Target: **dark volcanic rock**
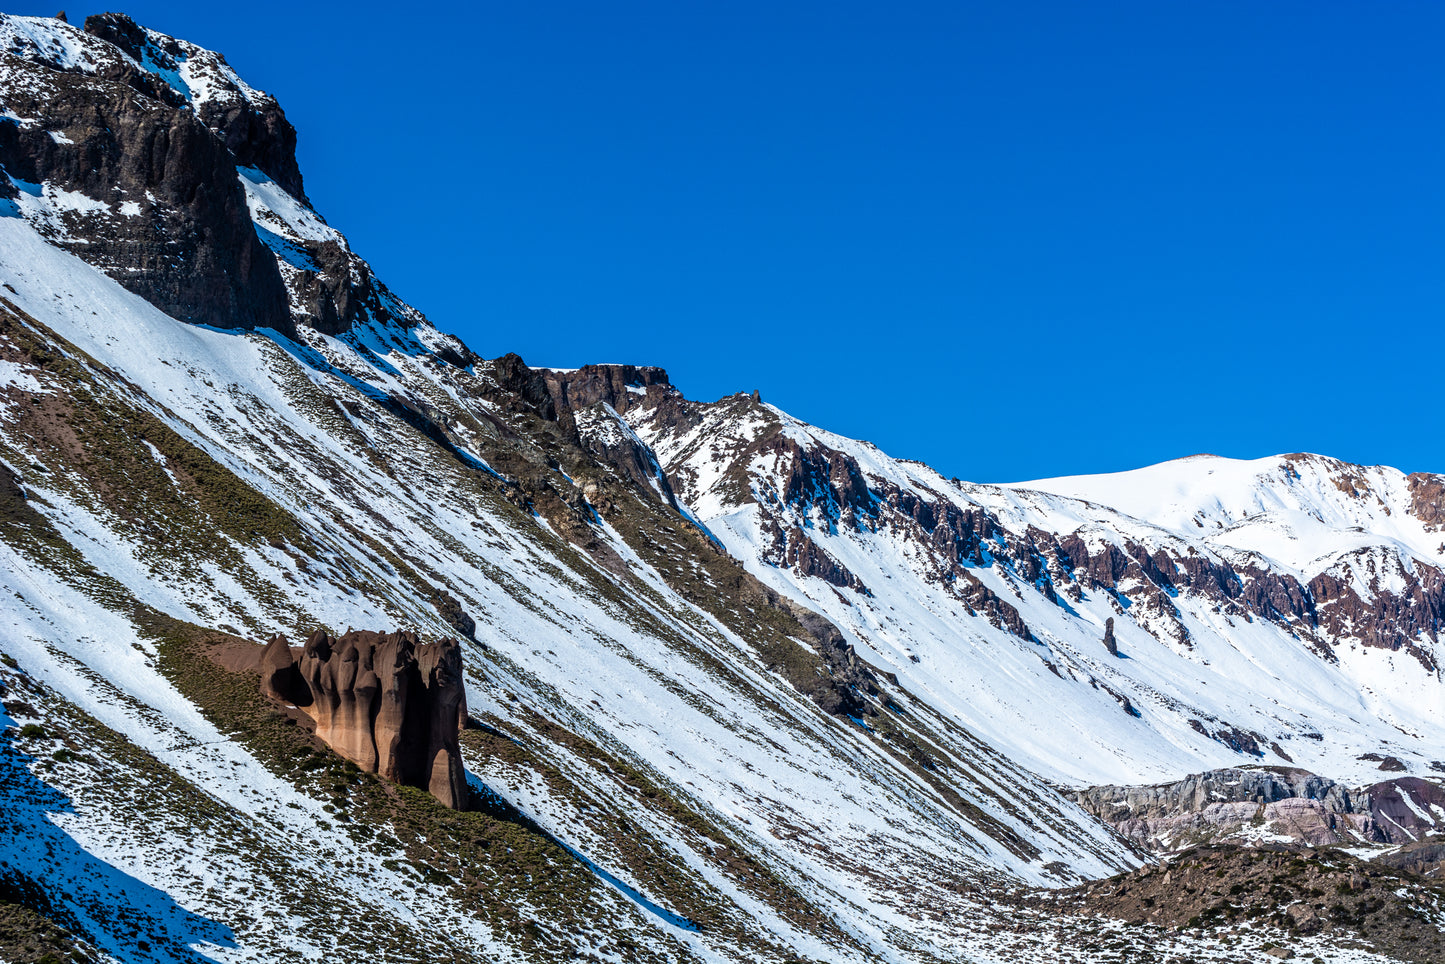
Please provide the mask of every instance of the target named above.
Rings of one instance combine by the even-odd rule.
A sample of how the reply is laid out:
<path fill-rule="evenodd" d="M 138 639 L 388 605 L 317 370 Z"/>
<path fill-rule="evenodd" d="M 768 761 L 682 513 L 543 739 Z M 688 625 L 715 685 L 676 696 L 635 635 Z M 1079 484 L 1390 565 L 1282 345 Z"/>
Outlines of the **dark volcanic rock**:
<path fill-rule="evenodd" d="M 575 411 L 603 402 L 612 406 L 620 414 L 624 414 L 639 401 L 665 393 L 670 387 L 667 373 L 663 368 L 628 365 L 586 365 L 574 371 L 545 370 L 542 374 L 559 411 Z"/>
<path fill-rule="evenodd" d="M 246 85 L 220 54 L 142 27 L 121 13 L 89 16 L 83 31 L 54 20 L 47 28 L 64 43 L 31 42 L 23 30 L 0 59 L 0 85 L 8 112 L 24 120 L 0 125 L 0 163 L 12 178 L 84 196 L 102 204 L 72 205 L 57 218 L 31 218 L 50 239 L 112 275 L 119 282 L 179 320 L 231 328 L 272 328 L 292 336 L 298 319 L 329 335 L 341 335 L 371 321 L 409 327 L 422 317 L 394 297 L 339 235 L 328 231 L 307 200 L 295 152 L 297 134 L 274 97 Z M 258 201 L 254 213 L 248 205 L 243 180 L 263 191 L 279 189 L 296 202 L 297 208 L 285 217 Z M 314 221 L 305 231 L 289 226 L 288 217 Z M 0 176 L 0 196 L 14 196 L 11 181 Z"/>
<path fill-rule="evenodd" d="M 167 36 L 149 33 L 123 13 L 107 13 L 86 17 L 84 32 L 114 45 L 138 62 L 153 64 L 165 71 L 177 71 L 180 63 L 189 60 L 206 71 L 207 96 L 193 106 L 199 119 L 218 135 L 239 165 L 260 169 L 294 197 L 308 205 L 295 155 L 296 132 L 272 96 L 243 87 L 222 56 Z"/>
<path fill-rule="evenodd" d="M 82 195 L 106 206 L 65 212 L 46 228 L 52 239 L 176 319 L 228 328 L 270 328 L 292 332 L 287 295 L 275 258 L 256 235 L 230 150 L 185 104 L 185 99 L 153 75 L 135 67 L 113 46 L 65 25 L 56 25 L 93 53 L 94 72 L 60 69 L 37 52 L 0 55 L 0 86 L 4 86 L 6 109 L 33 123 L 0 123 L 0 164 L 10 178 Z"/>
<path fill-rule="evenodd" d="M 518 354 L 510 352 L 495 359 L 480 362 L 478 372 L 484 374 L 489 374 L 496 383 L 503 397 L 510 396 L 514 403 L 520 401 L 522 410 L 529 409 L 545 421 L 555 421 L 558 416 L 558 405 L 551 387 L 551 373 L 530 368 Z"/>
<path fill-rule="evenodd" d="M 675 511 L 680 509 L 670 481 L 652 449 L 643 442 L 607 403 L 599 402 L 588 408 L 564 413 L 564 417 L 571 420 L 578 440 L 585 450 L 630 482 L 637 493 L 645 498 L 659 497 Z"/>
<path fill-rule="evenodd" d="M 808 681 L 801 687 L 824 711 L 834 715 L 856 718 L 876 712 L 864 699 L 864 695 L 878 696 L 877 677 L 867 663 L 859 659 L 852 645 L 848 644 L 836 626 L 824 617 L 800 606 L 787 604 L 792 613 L 811 638 L 824 660 L 828 674 L 826 679 Z"/>
<path fill-rule="evenodd" d="M 771 515 L 763 522 L 763 534 L 769 541 L 763 548 L 761 558 L 769 564 L 792 569 L 805 576 L 815 576 L 835 586 L 851 588 L 870 598 L 872 593 L 860 579 L 808 536 L 801 527 L 794 525 L 784 530 Z"/>
<path fill-rule="evenodd" d="M 448 592 L 439 592 L 433 599 L 433 604 L 437 609 L 442 618 L 462 636 L 469 639 L 475 639 L 476 624 L 474 619 L 464 610 L 459 600 Z"/>
<path fill-rule="evenodd" d="M 1313 578 L 1308 585 L 1319 628 L 1335 639 L 1357 638 L 1364 645 L 1409 652 L 1430 672 L 1437 670 L 1432 656 L 1418 641 L 1421 634 L 1436 641 L 1445 622 L 1445 571 L 1417 560 L 1408 572 L 1397 558 L 1364 548 L 1344 558 L 1334 568 Z M 1398 592 L 1385 587 L 1387 579 L 1404 587 Z M 1365 585 L 1373 592 L 1362 598 L 1358 586 Z"/>
<path fill-rule="evenodd" d="M 298 667 L 283 637 L 275 638 L 263 654 L 261 686 L 265 695 L 304 707 L 316 722 L 318 737 L 356 765 L 396 782 L 426 789 L 445 805 L 460 810 L 468 803 L 467 787 L 457 736 L 466 715 L 460 647 L 452 639 L 421 645 L 415 633 L 407 631 L 387 633 L 351 630 L 336 639 L 320 629 L 307 640 Z"/>

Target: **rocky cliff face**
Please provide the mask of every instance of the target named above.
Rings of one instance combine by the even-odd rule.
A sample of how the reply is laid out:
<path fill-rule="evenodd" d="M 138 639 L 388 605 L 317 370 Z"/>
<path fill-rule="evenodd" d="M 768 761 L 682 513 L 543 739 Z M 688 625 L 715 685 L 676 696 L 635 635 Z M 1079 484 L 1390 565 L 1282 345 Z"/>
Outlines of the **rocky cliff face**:
<path fill-rule="evenodd" d="M 966 483 L 803 423 L 745 394 L 699 404 L 659 380 L 644 385 L 633 375 L 622 416 L 662 463 L 676 495 L 767 585 L 825 613 L 872 662 L 924 687 L 984 670 L 975 685 L 990 694 L 1015 690 L 1024 676 L 1030 697 L 1010 703 L 1006 718 L 1019 720 L 1029 736 L 968 700 L 949 700 L 949 708 L 1070 782 L 1095 783 L 1106 773 L 1145 782 L 1154 774 L 1120 770 L 1118 748 L 1185 747 L 1205 766 L 1226 765 L 1230 755 L 1288 763 L 1301 757 L 1318 769 L 1358 769 L 1358 754 L 1381 749 L 1371 737 L 1345 753 L 1316 741 L 1322 725 L 1302 723 L 1314 710 L 1282 715 L 1272 708 L 1271 680 L 1325 674 L 1342 693 L 1362 693 L 1377 673 L 1399 681 L 1401 696 L 1388 715 L 1413 702 L 1411 733 L 1425 733 L 1424 705 L 1402 694 L 1417 684 L 1440 699 L 1439 655 L 1445 620 L 1445 546 L 1433 532 L 1435 479 L 1299 454 L 1243 463 L 1205 457 L 1109 478 L 992 486 Z M 1063 728 L 1031 724 L 1038 703 L 1057 705 Z M 1410 768 L 1423 773 L 1440 752 L 1425 738 Z M 1379 720 L 1379 740 L 1394 745 L 1398 720 Z M 1149 494 L 1177 489 L 1188 497 L 1156 506 Z M 1209 483 L 1217 471 L 1229 485 L 1216 496 Z M 1332 697 L 1317 706 L 1324 719 L 1334 716 Z M 1111 704 L 1138 724 L 1107 717 Z M 1175 679 L 1163 694 L 1156 673 Z M 1196 681 L 1181 692 L 1176 673 Z"/>
<path fill-rule="evenodd" d="M 317 737 L 360 767 L 392 781 L 425 789 L 448 807 L 465 809 L 469 795 L 457 737 L 467 718 L 460 647 L 452 639 L 422 645 L 413 631 L 383 633 L 351 630 L 335 639 L 319 629 L 306 641 L 298 662 L 283 636 L 276 636 L 262 657 L 261 688 L 266 696 L 297 706 L 315 720 Z"/>
<path fill-rule="evenodd" d="M 122 13 L 90 16 L 82 29 L 54 20 L 0 15 L 0 212 L 27 218 L 50 237 L 173 317 L 223 328 L 270 328 L 295 337 L 298 323 L 335 336 L 376 320 L 412 325 L 421 316 L 395 298 L 309 204 L 295 156 L 296 134 L 275 98 L 244 83 L 222 55 L 140 26 Z"/>
<path fill-rule="evenodd" d="M 692 403 L 659 370 L 620 365 L 540 372 L 513 355 L 482 359 L 390 297 L 306 201 L 279 107 L 235 78 L 221 57 L 110 16 L 85 31 L 53 21 L 0 17 L 7 75 L 50 85 L 56 104 L 0 84 L 6 164 L 34 166 L 0 181 L 0 669 L 0 895 L 73 921 L 118 960 L 287 959 L 301 946 L 328 960 L 1010 961 L 1093 953 L 1100 926 L 999 904 L 1001 890 L 1100 878 L 1138 865 L 1140 854 L 1058 788 L 1105 783 L 1159 783 L 1242 759 L 1288 755 L 1355 788 L 1395 773 L 1397 794 L 1370 791 L 1366 820 L 1409 830 L 1409 814 L 1435 805 L 1404 777 L 1439 759 L 1439 680 L 1407 647 L 1432 657 L 1429 592 L 1412 592 L 1440 539 L 1423 520 L 1433 495 L 1391 473 L 1291 457 L 1252 467 L 1242 498 L 1217 483 L 1227 460 L 1197 465 L 1152 492 L 1195 488 L 1182 521 L 1163 507 L 1025 486 L 970 486 L 795 420 L 749 393 Z M 110 220 L 131 218 L 168 243 L 189 243 L 173 212 L 85 176 L 45 145 L 80 141 L 50 123 L 74 87 L 110 124 L 162 118 L 153 146 L 184 136 L 217 159 L 215 185 L 191 184 L 168 161 L 144 170 L 181 194 L 240 190 L 251 233 L 206 257 L 241 257 L 256 238 L 279 271 L 294 340 L 214 305 L 225 331 L 187 325 L 155 309 L 173 285 L 247 296 L 238 265 L 160 264 L 143 302 L 118 286 L 132 254 Z M 1256 949 L 1106 926 L 1125 955 L 1254 962 Z M 298 653 L 279 638 L 264 657 L 258 691 L 253 640 L 321 625 L 418 626 L 430 636 L 465 634 L 478 645 L 429 647 L 407 634 L 315 634 Z M 319 745 L 300 714 L 344 757 L 459 806 L 471 780 L 477 807 L 463 816 L 349 767 Z M 1338 579 L 1323 611 L 1310 583 L 1324 572 Z M 1400 866 L 1427 866 L 1436 853 L 1425 838 Z M 1390 593 L 1373 643 L 1357 630 Z M 476 724 L 459 734 L 464 674 Z"/>
<path fill-rule="evenodd" d="M 104 39 L 65 25 L 34 27 L 20 18 L 6 17 L 0 23 L 0 192 L 8 192 L 12 216 L 23 215 L 44 228 L 46 234 L 175 318 L 223 327 L 292 329 L 286 291 L 274 257 L 255 233 L 232 152 L 190 109 L 186 98 Z M 112 16 L 91 19 L 100 31 L 114 35 L 130 21 Z"/>
<path fill-rule="evenodd" d="M 204 125 L 219 136 L 239 166 L 257 168 L 278 183 L 291 196 L 309 206 L 295 154 L 297 134 L 274 97 L 246 85 L 220 54 L 139 26 L 125 14 L 107 13 L 86 17 L 84 32 L 113 46 L 141 68 L 134 76 L 149 76 L 157 96 L 180 96 Z M 169 92 L 154 82 L 157 78 L 171 80 Z"/>
<path fill-rule="evenodd" d="M 1197 774 L 1169 784 L 1144 787 L 1096 787 L 1073 794 L 1078 803 L 1130 840 L 1154 850 L 1170 851 L 1205 842 L 1229 839 L 1284 841 L 1311 846 L 1342 844 L 1409 844 L 1440 832 L 1445 826 L 1445 789 L 1437 782 L 1411 777 L 1388 780 L 1353 789 L 1327 778 L 1295 768 L 1255 769 L 1232 768 Z"/>

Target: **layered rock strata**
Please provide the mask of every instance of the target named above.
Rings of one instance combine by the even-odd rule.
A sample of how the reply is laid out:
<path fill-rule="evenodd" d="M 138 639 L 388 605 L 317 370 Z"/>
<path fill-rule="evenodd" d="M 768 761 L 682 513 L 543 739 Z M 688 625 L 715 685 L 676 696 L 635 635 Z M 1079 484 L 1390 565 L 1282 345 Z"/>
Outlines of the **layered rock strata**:
<path fill-rule="evenodd" d="M 82 29 L 63 21 L 0 15 L 0 216 L 23 216 L 51 241 L 107 273 L 117 282 L 178 320 L 224 328 L 271 329 L 298 338 L 298 322 L 329 335 L 341 335 L 367 323 L 393 321 L 408 329 L 422 317 L 399 301 L 309 204 L 296 158 L 296 133 L 275 98 L 244 83 L 221 54 L 143 27 L 122 13 L 88 16 Z"/>
<path fill-rule="evenodd" d="M 1130 840 L 1153 849 L 1172 850 L 1191 843 L 1237 835 L 1278 842 L 1287 841 L 1313 846 L 1352 843 L 1408 844 L 1445 830 L 1445 788 L 1429 780 L 1406 776 L 1355 789 L 1298 768 L 1228 769 L 1191 775 L 1175 783 L 1142 787 L 1099 786 L 1074 793 L 1077 802 Z"/>

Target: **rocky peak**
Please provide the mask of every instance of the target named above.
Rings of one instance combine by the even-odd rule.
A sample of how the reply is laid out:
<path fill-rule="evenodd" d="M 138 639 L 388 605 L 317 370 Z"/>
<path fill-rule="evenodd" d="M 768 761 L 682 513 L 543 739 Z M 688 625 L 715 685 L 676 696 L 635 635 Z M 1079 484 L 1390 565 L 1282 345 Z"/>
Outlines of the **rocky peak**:
<path fill-rule="evenodd" d="M 497 386 L 498 392 L 492 400 L 514 410 L 530 410 L 546 421 L 556 421 L 558 412 L 556 400 L 546 371 L 531 368 L 513 351 L 497 358 L 484 361 L 477 360 L 479 374 L 488 375 Z"/>
<path fill-rule="evenodd" d="M 560 411 L 574 411 L 605 402 L 620 414 L 626 414 L 628 409 L 647 400 L 653 401 L 672 388 L 666 370 L 657 367 L 605 364 L 590 364 L 574 370 L 544 370 L 544 377 Z"/>
<path fill-rule="evenodd" d="M 230 328 L 268 327 L 291 332 L 287 294 L 274 257 L 257 237 L 230 152 L 177 96 L 113 45 L 58 21 L 0 17 L 0 153 L 1 182 L 10 190 L 12 216 L 22 216 L 50 240 L 112 275 L 118 282 L 179 320 Z"/>
<path fill-rule="evenodd" d="M 114 45 L 143 70 L 159 78 L 163 87 L 192 108 L 201 121 L 221 138 L 240 166 L 258 168 L 279 184 L 289 194 L 309 207 L 295 155 L 296 133 L 275 98 L 246 84 L 226 62 L 224 55 L 140 26 L 124 13 L 104 13 L 86 18 L 84 32 Z"/>
<path fill-rule="evenodd" d="M 118 282 L 178 320 L 224 328 L 270 328 L 294 336 L 298 323 L 330 335 L 343 335 L 370 323 L 412 328 L 423 316 L 394 297 L 334 229 L 309 205 L 295 155 L 296 133 L 275 98 L 246 84 L 220 54 L 143 27 L 121 13 L 91 16 L 82 30 L 57 19 L 0 16 L 0 214 L 23 217 L 51 241 L 108 273 Z"/>

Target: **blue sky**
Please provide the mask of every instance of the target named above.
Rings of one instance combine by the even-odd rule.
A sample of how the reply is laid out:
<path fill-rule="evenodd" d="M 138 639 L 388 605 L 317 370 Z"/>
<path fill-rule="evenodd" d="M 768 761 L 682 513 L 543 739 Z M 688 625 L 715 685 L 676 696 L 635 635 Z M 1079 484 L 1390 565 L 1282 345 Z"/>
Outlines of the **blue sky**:
<path fill-rule="evenodd" d="M 398 293 L 485 356 L 514 351 L 538 366 L 620 361 L 660 365 L 694 399 L 753 389 L 799 417 L 967 479 L 998 481 L 1121 469 L 1203 451 L 1239 457 L 1308 449 L 1356 461 L 1445 472 L 1440 410 L 1445 277 L 1445 6 L 1435 2 L 989 3 L 429 3 L 425 5 L 252 3 L 131 3 L 123 8 L 142 23 L 223 51 L 246 79 L 278 96 L 300 133 L 300 159 L 310 197 Z"/>

